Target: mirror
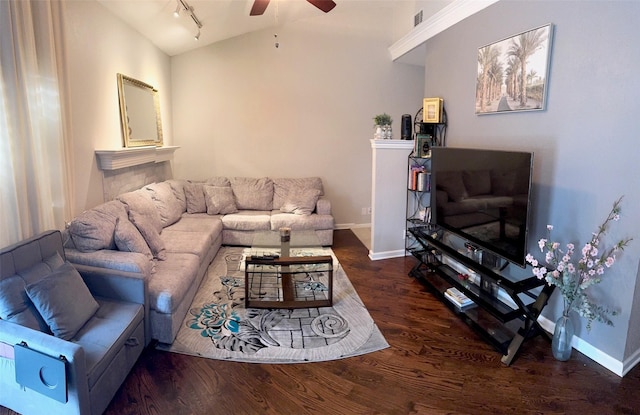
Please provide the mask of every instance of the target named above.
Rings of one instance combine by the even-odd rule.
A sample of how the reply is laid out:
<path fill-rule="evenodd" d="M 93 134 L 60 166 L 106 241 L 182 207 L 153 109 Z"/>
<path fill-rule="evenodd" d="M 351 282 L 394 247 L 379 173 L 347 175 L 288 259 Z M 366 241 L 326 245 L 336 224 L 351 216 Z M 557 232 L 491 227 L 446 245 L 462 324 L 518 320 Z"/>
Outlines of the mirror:
<path fill-rule="evenodd" d="M 119 73 L 117 74 L 121 123 L 124 147 L 136 147 L 153 145 L 162 147 L 163 141 L 158 91 L 150 85 Z"/>

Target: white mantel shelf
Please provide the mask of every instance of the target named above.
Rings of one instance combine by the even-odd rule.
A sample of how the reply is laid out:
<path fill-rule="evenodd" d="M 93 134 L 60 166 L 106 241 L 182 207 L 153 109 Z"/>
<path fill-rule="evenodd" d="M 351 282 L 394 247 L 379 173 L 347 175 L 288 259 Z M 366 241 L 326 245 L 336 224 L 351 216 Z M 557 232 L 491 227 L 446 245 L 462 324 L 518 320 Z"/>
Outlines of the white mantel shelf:
<path fill-rule="evenodd" d="M 123 148 L 112 150 L 95 150 L 98 161 L 98 167 L 102 170 L 114 170 L 149 163 L 157 163 L 167 161 L 171 161 L 174 153 L 180 146 L 164 146 L 162 147 L 148 146 L 143 147 Z"/>

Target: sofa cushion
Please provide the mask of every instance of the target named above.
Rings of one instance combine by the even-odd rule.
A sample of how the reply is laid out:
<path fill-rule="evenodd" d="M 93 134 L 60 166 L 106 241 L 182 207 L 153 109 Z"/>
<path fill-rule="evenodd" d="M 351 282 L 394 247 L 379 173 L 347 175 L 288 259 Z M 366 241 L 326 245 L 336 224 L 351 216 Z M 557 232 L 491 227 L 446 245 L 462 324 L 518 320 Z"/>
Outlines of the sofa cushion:
<path fill-rule="evenodd" d="M 23 278 L 19 275 L 15 275 L 0 281 L 0 319 L 18 324 L 22 326 L 47 333 L 49 332 L 48 326 L 42 318 L 32 302 L 29 298 L 25 290 L 26 285 Z"/>
<path fill-rule="evenodd" d="M 293 213 L 299 215 L 311 215 L 315 208 L 321 192 L 317 189 L 305 189 L 293 192 L 290 192 L 280 209 L 281 212 L 288 213 Z"/>
<path fill-rule="evenodd" d="M 186 212 L 191 214 L 196 213 L 203 213 L 207 211 L 204 190 L 203 188 L 204 184 L 202 183 L 187 183 L 184 185 L 184 189 L 186 200 Z"/>
<path fill-rule="evenodd" d="M 103 249 L 115 249 L 114 234 L 115 226 L 117 218 L 122 217 L 126 217 L 126 208 L 120 201 L 110 201 L 82 213 L 72 220 L 68 229 L 70 235 L 76 248 L 83 252 L 88 252 Z"/>
<path fill-rule="evenodd" d="M 146 216 L 136 211 L 129 211 L 129 220 L 133 223 L 145 240 L 151 251 L 154 258 L 161 260 L 165 260 L 165 247 L 159 233 L 153 225 L 151 220 Z"/>
<path fill-rule="evenodd" d="M 464 171 L 462 176 L 465 188 L 469 197 L 480 195 L 488 195 L 492 193 L 490 170 L 474 170 L 472 171 Z"/>
<path fill-rule="evenodd" d="M 37 282 L 26 286 L 25 290 L 38 311 L 54 335 L 65 340 L 71 340 L 78 331 L 95 313 L 99 307 L 77 270 L 71 264 L 66 263 L 51 274 Z"/>
<path fill-rule="evenodd" d="M 146 217 L 149 224 L 155 229 L 157 233 L 161 233 L 163 226 L 162 221 L 159 213 L 151 197 L 151 193 L 144 189 L 140 189 L 135 191 L 122 194 L 118 196 L 118 200 L 122 201 L 128 207 L 129 217 L 133 211 L 140 215 Z"/>
<path fill-rule="evenodd" d="M 492 184 L 493 194 L 499 196 L 503 196 L 512 195 L 514 191 L 516 178 L 516 173 L 512 170 L 491 170 L 491 180 Z"/>
<path fill-rule="evenodd" d="M 290 193 L 310 189 L 316 189 L 320 191 L 320 196 L 324 195 L 322 180 L 318 177 L 310 177 L 306 178 L 276 178 L 272 179 L 274 184 L 273 209 L 280 209 Z"/>
<path fill-rule="evenodd" d="M 116 224 L 115 233 L 115 242 L 118 250 L 126 252 L 135 252 L 144 254 L 153 259 L 153 255 L 146 241 L 136 226 L 127 219 L 119 219 Z"/>
<path fill-rule="evenodd" d="M 271 211 L 247 210 L 242 210 L 236 213 L 226 215 L 222 217 L 223 228 L 228 229 L 248 231 L 267 230 L 271 229 L 270 218 L 271 220 Z"/>
<path fill-rule="evenodd" d="M 446 172 L 437 172 L 437 189 L 443 190 L 447 193 L 450 200 L 458 202 L 468 197 L 464 184 L 461 171 L 450 171 Z"/>
<path fill-rule="evenodd" d="M 144 308 L 139 304 L 118 301 L 99 297 L 95 299 L 99 303 L 99 308 L 93 317 L 81 328 L 73 339 L 73 342 L 79 345 L 84 349 L 88 381 L 91 388 L 105 371 L 114 361 L 115 354 L 120 353 L 126 341 L 138 341 L 139 347 L 143 347 L 144 341 L 143 334 L 138 334 L 134 331 L 144 319 Z"/>
<path fill-rule="evenodd" d="M 162 262 L 158 262 L 156 273 L 149 281 L 149 304 L 151 309 L 157 312 L 167 314 L 174 312 L 178 305 L 183 301 L 186 294 L 191 288 L 196 279 L 197 273 L 200 266 L 200 259 L 195 255 L 187 253 L 167 253 L 168 260 Z"/>
<path fill-rule="evenodd" d="M 228 178 L 227 177 L 219 176 L 213 176 L 215 177 L 211 177 L 206 180 L 206 184 L 219 187 L 230 187 L 230 182 Z"/>
<path fill-rule="evenodd" d="M 239 210 L 266 210 L 270 211 L 273 207 L 273 195 L 274 189 L 272 180 L 268 178 L 252 178 L 236 177 L 229 180 L 236 200 L 236 205 Z"/>
<path fill-rule="evenodd" d="M 190 232 L 171 230 L 165 230 L 161 236 L 165 245 L 167 253 L 190 253 L 196 255 L 202 260 L 203 260 L 218 234 L 214 235 L 207 232 Z"/>
<path fill-rule="evenodd" d="M 307 216 L 303 215 L 293 215 L 289 213 L 283 213 L 278 211 L 274 211 L 271 216 L 271 225 L 270 229 L 275 231 L 283 227 L 289 227 L 293 230 L 329 230 L 334 228 L 334 218 L 330 215 L 319 215 L 315 214 Z"/>
<path fill-rule="evenodd" d="M 184 211 L 182 204 L 180 202 L 176 197 L 174 191 L 169 183 L 165 182 L 154 183 L 145 187 L 146 190 L 150 192 L 151 198 L 160 216 L 161 222 L 163 227 L 168 226 L 178 221 Z"/>
<path fill-rule="evenodd" d="M 236 213 L 238 210 L 235 201 L 233 192 L 230 187 L 223 187 L 208 185 L 203 186 L 205 194 L 205 200 L 207 208 L 207 213 L 211 215 Z"/>

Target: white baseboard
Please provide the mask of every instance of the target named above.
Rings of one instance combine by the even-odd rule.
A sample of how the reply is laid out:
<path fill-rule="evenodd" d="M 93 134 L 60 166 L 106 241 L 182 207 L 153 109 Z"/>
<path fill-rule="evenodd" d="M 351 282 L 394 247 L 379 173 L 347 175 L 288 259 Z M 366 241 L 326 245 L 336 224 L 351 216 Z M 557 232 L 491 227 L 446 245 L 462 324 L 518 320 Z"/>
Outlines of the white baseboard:
<path fill-rule="evenodd" d="M 403 249 L 401 250 L 387 251 L 374 253 L 373 251 L 369 251 L 369 255 L 368 255 L 371 260 L 379 260 L 392 258 L 403 257 L 405 256 L 405 250 Z"/>
<path fill-rule="evenodd" d="M 577 336 L 575 334 L 572 341 L 572 347 L 578 351 L 596 362 L 620 377 L 622 377 L 632 369 L 640 360 L 640 350 L 636 351 L 631 357 L 622 362 L 616 359 Z M 554 333 L 555 323 L 543 316 L 539 316 L 538 321 L 543 328 L 550 333 Z"/>

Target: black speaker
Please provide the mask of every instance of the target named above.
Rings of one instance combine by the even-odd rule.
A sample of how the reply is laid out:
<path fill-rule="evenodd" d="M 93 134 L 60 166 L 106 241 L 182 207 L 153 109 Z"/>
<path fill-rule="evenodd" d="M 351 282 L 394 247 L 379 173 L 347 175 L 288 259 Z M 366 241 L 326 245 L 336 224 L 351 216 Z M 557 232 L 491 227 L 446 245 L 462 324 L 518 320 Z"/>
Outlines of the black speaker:
<path fill-rule="evenodd" d="M 411 115 L 407 114 L 403 114 L 402 116 L 401 125 L 401 139 L 404 140 L 411 140 L 412 138 L 412 134 Z"/>

